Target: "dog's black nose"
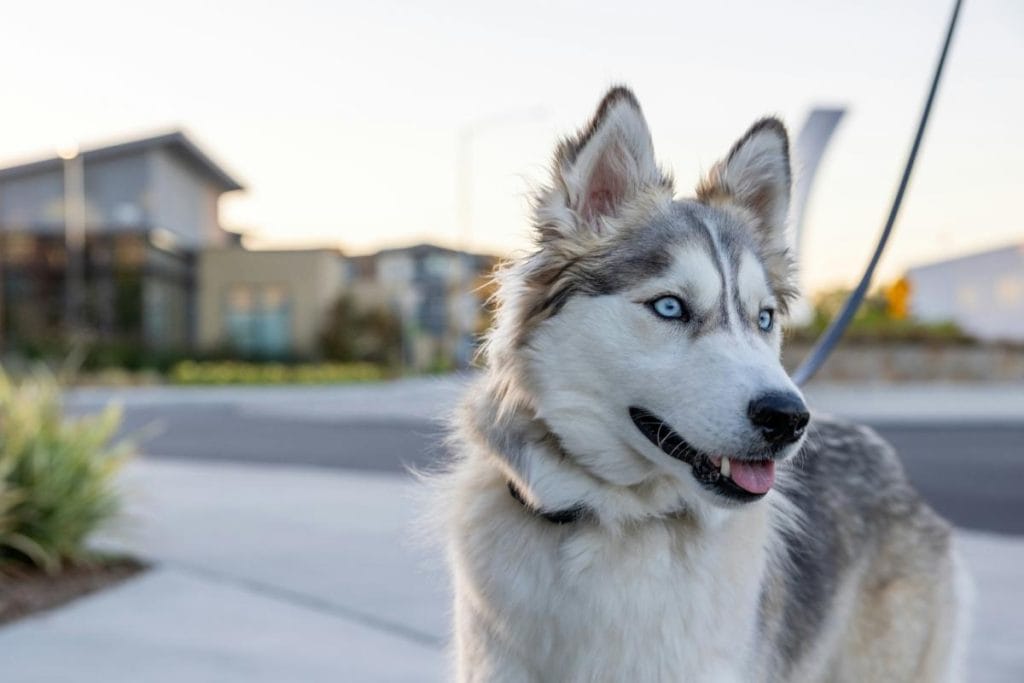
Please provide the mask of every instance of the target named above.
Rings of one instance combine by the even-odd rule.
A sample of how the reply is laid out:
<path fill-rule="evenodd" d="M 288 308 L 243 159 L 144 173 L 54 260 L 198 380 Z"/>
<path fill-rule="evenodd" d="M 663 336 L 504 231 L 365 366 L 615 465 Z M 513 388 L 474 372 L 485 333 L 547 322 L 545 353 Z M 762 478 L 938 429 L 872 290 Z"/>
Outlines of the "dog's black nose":
<path fill-rule="evenodd" d="M 765 394 L 751 401 L 748 406 L 748 416 L 754 426 L 760 430 L 765 440 L 773 446 L 782 446 L 795 442 L 802 436 L 809 421 L 809 415 L 806 405 L 797 394 L 791 393 L 774 392 Z"/>

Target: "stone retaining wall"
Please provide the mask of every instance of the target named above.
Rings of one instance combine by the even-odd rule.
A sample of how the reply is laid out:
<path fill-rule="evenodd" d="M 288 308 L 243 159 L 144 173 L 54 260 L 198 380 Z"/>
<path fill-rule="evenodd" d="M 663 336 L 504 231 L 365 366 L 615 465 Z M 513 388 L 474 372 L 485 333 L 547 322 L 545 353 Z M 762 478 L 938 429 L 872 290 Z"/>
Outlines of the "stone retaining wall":
<path fill-rule="evenodd" d="M 816 381 L 834 381 L 1024 381 L 1024 349 L 995 346 L 933 346 L 906 344 L 905 345 L 839 346 L 815 377 Z M 808 355 L 811 346 L 792 344 L 784 347 L 783 364 L 791 371 Z"/>

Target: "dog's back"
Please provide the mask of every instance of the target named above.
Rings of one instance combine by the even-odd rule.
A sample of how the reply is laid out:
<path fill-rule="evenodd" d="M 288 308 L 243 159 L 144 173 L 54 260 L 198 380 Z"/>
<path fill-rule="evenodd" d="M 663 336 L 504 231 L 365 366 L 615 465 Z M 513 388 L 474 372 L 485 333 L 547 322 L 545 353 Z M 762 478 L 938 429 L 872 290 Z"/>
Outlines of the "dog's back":
<path fill-rule="evenodd" d="M 780 481 L 780 489 L 799 511 L 800 523 L 781 534 L 785 542 L 784 561 L 770 566 L 761 603 L 767 657 L 778 674 L 777 681 L 943 681 L 952 678 L 959 663 L 964 624 L 957 623 L 966 586 L 952 547 L 951 528 L 911 489 L 895 451 L 871 429 L 820 416 L 814 420 L 806 444 Z"/>

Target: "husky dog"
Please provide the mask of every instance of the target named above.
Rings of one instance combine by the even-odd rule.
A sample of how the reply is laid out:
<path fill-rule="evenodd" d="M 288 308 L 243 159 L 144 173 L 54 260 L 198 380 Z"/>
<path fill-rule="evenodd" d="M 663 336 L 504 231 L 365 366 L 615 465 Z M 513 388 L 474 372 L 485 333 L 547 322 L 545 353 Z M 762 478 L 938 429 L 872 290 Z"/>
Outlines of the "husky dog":
<path fill-rule="evenodd" d="M 499 271 L 496 320 L 484 350 L 485 370 L 457 414 L 452 468 L 439 479 L 455 598 L 455 650 L 458 681 L 576 682 L 937 681 L 955 678 L 959 647 L 961 585 L 949 527 L 910 489 L 894 451 L 869 429 L 810 415 L 800 392 L 779 363 L 782 321 L 796 293 L 784 232 L 791 184 L 787 132 L 774 117 L 756 122 L 698 186 L 695 199 L 676 199 L 671 177 L 657 166 L 647 124 L 631 91 L 616 87 L 606 95 L 589 125 L 556 149 L 550 185 L 535 196 L 536 250 Z"/>

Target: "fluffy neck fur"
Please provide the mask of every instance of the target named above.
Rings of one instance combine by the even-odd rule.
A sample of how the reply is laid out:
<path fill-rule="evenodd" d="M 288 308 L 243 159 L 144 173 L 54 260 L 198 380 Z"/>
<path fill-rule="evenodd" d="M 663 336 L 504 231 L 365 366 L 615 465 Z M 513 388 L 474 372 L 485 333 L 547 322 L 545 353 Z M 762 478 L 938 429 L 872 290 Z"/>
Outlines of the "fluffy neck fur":
<path fill-rule="evenodd" d="M 550 512 L 583 505 L 600 524 L 611 527 L 650 518 L 682 514 L 697 515 L 697 508 L 688 508 L 669 475 L 657 475 L 637 486 L 619 486 L 611 484 L 592 473 L 562 446 L 557 434 L 553 433 L 545 422 L 537 417 L 528 398 L 528 393 L 511 378 L 498 373 L 490 373 L 469 393 L 461 422 L 464 442 L 486 444 L 481 454 L 487 464 L 516 486 L 532 507 Z"/>
<path fill-rule="evenodd" d="M 454 574 L 457 677 L 460 681 L 527 680 L 640 680 L 749 681 L 766 665 L 764 648 L 754 638 L 759 617 L 761 583 L 768 568 L 776 518 L 772 499 L 734 511 L 703 512 L 684 506 L 668 482 L 653 481 L 641 487 L 616 487 L 594 478 L 558 446 L 557 439 L 522 403 L 503 414 L 493 395 L 495 377 L 487 376 L 474 388 L 463 407 L 457 445 L 459 456 L 446 482 L 444 496 L 448 513 L 449 555 Z M 534 506 L 553 510 L 584 503 L 595 516 L 569 525 L 554 525 L 515 502 L 505 486 L 511 479 Z"/>

